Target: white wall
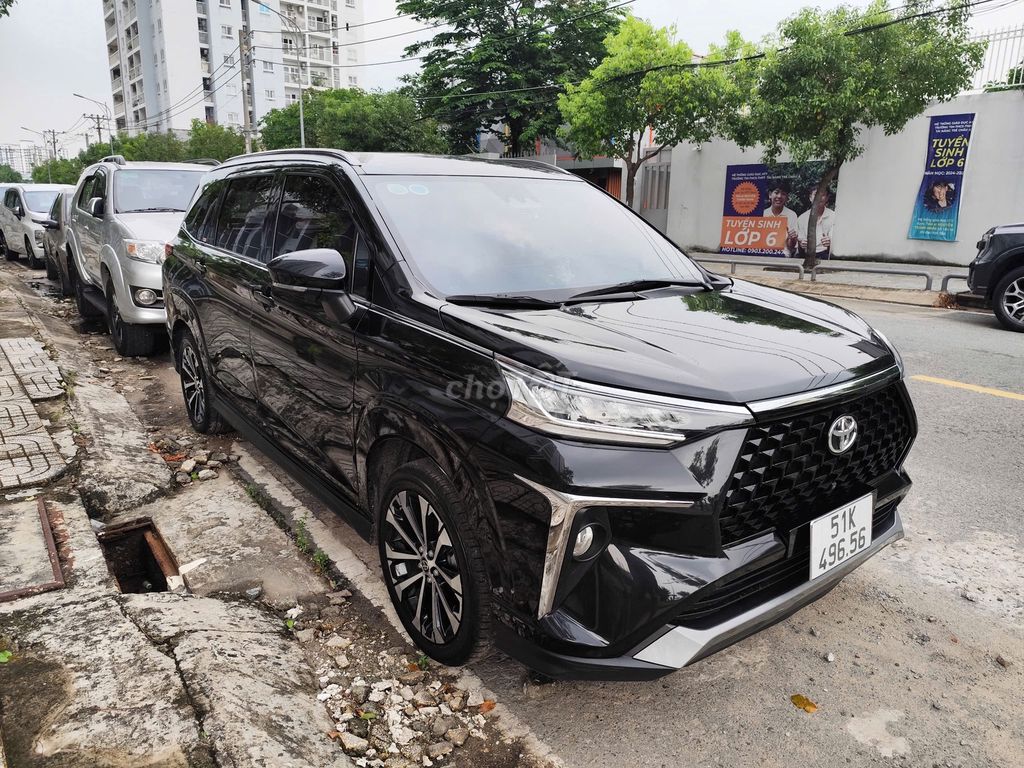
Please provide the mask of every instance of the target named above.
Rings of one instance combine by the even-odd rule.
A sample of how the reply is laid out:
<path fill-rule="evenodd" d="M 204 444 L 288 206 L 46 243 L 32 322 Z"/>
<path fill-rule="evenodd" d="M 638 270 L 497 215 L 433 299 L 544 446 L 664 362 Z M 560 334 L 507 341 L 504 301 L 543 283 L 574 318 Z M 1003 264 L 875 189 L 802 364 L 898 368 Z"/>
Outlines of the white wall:
<path fill-rule="evenodd" d="M 967 265 L 976 255 L 975 243 L 991 225 L 1024 220 L 1024 96 L 1019 92 L 962 95 L 956 100 L 934 106 L 910 122 L 898 135 L 886 136 L 880 128 L 862 134 L 865 153 L 841 169 L 836 203 L 837 225 L 833 248 L 834 255 L 907 261 L 942 262 Z M 681 145 L 673 148 L 667 235 L 682 245 L 695 249 L 718 251 L 727 165 L 761 162 L 760 150 L 743 151 L 730 142 L 718 141 L 703 146 Z M 957 243 L 911 240 L 906 236 L 924 168 L 930 116 L 971 112 L 976 113 L 962 191 Z"/>

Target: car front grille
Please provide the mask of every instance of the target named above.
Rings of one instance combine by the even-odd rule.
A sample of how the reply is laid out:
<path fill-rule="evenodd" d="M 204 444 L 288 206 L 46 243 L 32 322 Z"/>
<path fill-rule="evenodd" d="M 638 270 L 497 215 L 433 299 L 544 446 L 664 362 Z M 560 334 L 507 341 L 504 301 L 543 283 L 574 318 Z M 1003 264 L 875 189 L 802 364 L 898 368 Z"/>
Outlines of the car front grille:
<path fill-rule="evenodd" d="M 841 504 L 869 491 L 871 482 L 900 465 L 914 438 L 914 418 L 902 382 L 896 383 L 848 402 L 751 427 L 733 470 L 719 518 L 722 546 L 774 529 L 782 533 L 793 529 Z M 858 436 L 852 448 L 838 457 L 827 449 L 827 433 L 834 421 L 842 415 L 852 415 L 858 424 Z"/>
<path fill-rule="evenodd" d="M 792 555 L 735 578 L 726 577 L 701 589 L 688 599 L 685 607 L 673 620 L 673 624 L 699 628 L 704 628 L 725 620 L 756 604 L 762 603 L 795 588 L 809 579 L 810 561 L 809 531 L 806 525 L 797 538 L 796 546 Z M 894 524 L 898 499 L 879 506 L 873 513 L 872 530 L 872 540 L 885 532 Z"/>

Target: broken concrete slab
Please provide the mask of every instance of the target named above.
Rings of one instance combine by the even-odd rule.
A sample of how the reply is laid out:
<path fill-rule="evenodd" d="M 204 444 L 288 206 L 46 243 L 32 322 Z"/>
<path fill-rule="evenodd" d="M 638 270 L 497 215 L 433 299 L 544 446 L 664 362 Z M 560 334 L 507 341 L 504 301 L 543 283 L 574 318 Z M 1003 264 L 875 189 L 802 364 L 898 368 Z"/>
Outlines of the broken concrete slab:
<path fill-rule="evenodd" d="M 101 517 L 151 501 L 167 491 L 171 476 L 170 470 L 159 456 L 146 448 L 149 441 L 145 429 L 122 395 L 115 390 L 84 377 L 77 382 L 72 407 L 82 433 L 90 438 L 91 443 L 82 461 L 82 469 L 78 482 L 78 489 L 91 515 Z"/>
<path fill-rule="evenodd" d="M 262 586 L 262 599 L 273 606 L 285 608 L 325 591 L 326 585 L 296 551 L 293 543 L 262 508 L 256 505 L 241 487 L 226 475 L 204 483 L 187 486 L 173 495 L 111 518 L 112 523 L 142 517 L 150 517 L 174 555 L 191 591 L 202 596 L 226 592 L 240 595 L 253 587 Z"/>
<path fill-rule="evenodd" d="M 40 342 L 31 338 L 0 338 L 0 350 L 7 358 L 14 373 L 32 400 L 45 400 L 62 396 L 64 392 L 62 378 L 56 365 Z"/>
<path fill-rule="evenodd" d="M 16 503 L 0 504 L 0 602 L 61 587 L 63 580 L 49 523 L 36 501 L 26 501 Z"/>
<path fill-rule="evenodd" d="M 236 760 L 229 765 L 274 766 L 278 768 L 306 768 L 310 766 L 347 766 L 352 765 L 327 735 L 335 726 L 311 693 L 317 689 L 317 684 L 298 644 L 277 634 L 247 634 L 242 640 L 238 634 L 218 632 L 193 632 L 178 640 L 173 652 L 196 705 L 203 713 L 203 730 L 210 736 L 217 755 L 232 755 Z"/>
<path fill-rule="evenodd" d="M 252 605 L 194 596 L 182 596 L 166 593 L 124 595 L 120 598 L 124 611 L 145 634 L 156 643 L 167 643 L 185 634 L 193 632 L 250 633 L 282 634 L 283 624 L 277 617 Z"/>

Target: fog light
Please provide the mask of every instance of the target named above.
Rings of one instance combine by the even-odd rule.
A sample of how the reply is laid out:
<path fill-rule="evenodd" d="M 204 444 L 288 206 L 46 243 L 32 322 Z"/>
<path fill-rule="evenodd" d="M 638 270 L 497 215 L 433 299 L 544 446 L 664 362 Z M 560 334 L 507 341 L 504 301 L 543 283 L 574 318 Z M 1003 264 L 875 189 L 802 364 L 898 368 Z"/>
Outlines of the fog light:
<path fill-rule="evenodd" d="M 593 526 L 586 526 L 579 531 L 576 537 L 572 553 L 574 558 L 579 559 L 583 558 L 589 551 L 595 539 Z"/>
<path fill-rule="evenodd" d="M 144 306 L 149 306 L 157 302 L 157 294 L 151 289 L 144 288 L 136 291 L 135 294 L 135 300 L 137 304 Z"/>

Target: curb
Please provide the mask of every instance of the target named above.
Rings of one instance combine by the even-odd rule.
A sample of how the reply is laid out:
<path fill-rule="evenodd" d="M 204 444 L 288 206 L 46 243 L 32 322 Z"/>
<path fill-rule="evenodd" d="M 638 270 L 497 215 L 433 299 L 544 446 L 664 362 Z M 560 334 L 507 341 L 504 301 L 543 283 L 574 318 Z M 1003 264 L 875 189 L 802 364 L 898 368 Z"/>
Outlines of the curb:
<path fill-rule="evenodd" d="M 950 304 L 943 298 L 951 295 L 933 291 L 885 288 L 836 283 L 824 283 L 775 278 L 758 275 L 736 275 L 735 277 L 752 282 L 797 293 L 815 296 L 858 299 L 922 307 L 956 309 L 955 304 Z"/>

